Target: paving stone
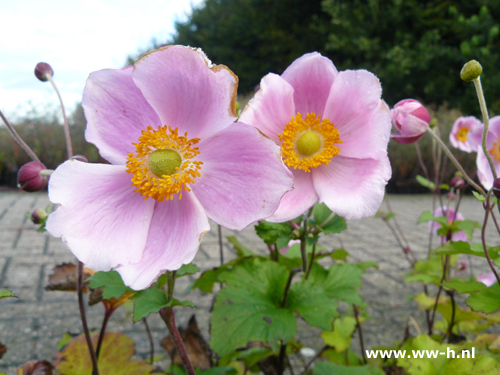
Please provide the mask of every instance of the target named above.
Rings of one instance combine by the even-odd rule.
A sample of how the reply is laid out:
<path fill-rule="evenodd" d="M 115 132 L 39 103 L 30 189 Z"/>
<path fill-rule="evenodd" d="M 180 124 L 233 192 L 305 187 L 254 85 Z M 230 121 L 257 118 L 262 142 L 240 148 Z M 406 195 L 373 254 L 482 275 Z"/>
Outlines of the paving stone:
<path fill-rule="evenodd" d="M 5 299 L 0 301 L 0 340 L 9 349 L 0 362 L 0 372 L 16 373 L 15 367 L 31 359 L 43 359 L 53 360 L 61 336 L 66 332 L 76 335 L 81 332 L 76 293 L 48 292 L 43 289 L 54 266 L 61 263 L 74 261 L 74 257 L 62 241 L 45 233 L 38 233 L 27 216 L 36 208 L 45 208 L 49 203 L 46 193 L 1 192 L 0 193 L 0 288 L 10 288 L 19 299 Z M 372 317 L 362 324 L 366 348 L 378 345 L 391 345 L 394 341 L 403 339 L 405 327 L 412 318 L 418 326 L 410 325 L 410 332 L 415 335 L 419 329 L 425 331 L 425 315 L 417 310 L 415 302 L 408 302 L 410 297 L 422 292 L 420 284 L 405 284 L 401 279 L 409 269 L 409 264 L 387 225 L 379 218 L 367 218 L 359 221 L 348 221 L 348 230 L 340 234 L 320 238 L 320 244 L 328 249 L 346 248 L 352 262 L 373 261 L 378 262 L 378 269 L 368 269 L 363 277 L 362 296 L 368 304 L 367 313 Z M 421 212 L 432 208 L 432 196 L 390 196 L 389 200 L 404 234 L 417 258 L 425 259 L 429 241 L 428 224 L 416 224 Z M 193 301 L 198 309 L 176 309 L 176 319 L 179 326 L 185 326 L 192 314 L 196 313 L 201 332 L 209 341 L 210 311 L 214 298 L 212 294 L 206 295 L 197 290 L 187 292 L 195 277 L 179 278 L 176 287 L 176 297 Z M 130 317 L 131 310 L 125 306 L 115 313 L 109 323 L 109 330 L 123 331 L 135 340 L 137 355 L 143 358 L 149 358 L 150 346 L 143 322 L 133 323 Z M 194 262 L 203 271 L 220 265 L 220 260 L 217 224 L 211 223 L 211 230 L 204 237 Z M 241 243 L 258 253 L 268 255 L 268 250 L 251 226 L 240 233 L 223 228 L 223 236 L 236 236 Z M 319 329 L 311 328 L 302 320 L 298 319 L 299 337 L 304 344 L 318 350 L 323 346 Z M 158 315 L 154 314 L 147 319 L 155 344 L 156 354 L 165 353 L 158 343 L 168 334 L 164 323 Z M 464 197 L 459 209 L 467 219 L 482 221 L 484 213 L 480 204 L 472 197 Z M 87 309 L 88 325 L 95 330 L 100 330 L 104 308 L 99 305 Z M 474 258 L 471 262 L 474 273 L 488 272 L 488 267 L 482 259 Z M 499 237 L 491 224 L 486 233 L 488 244 L 499 245 Z M 231 245 L 224 239 L 224 261 L 232 260 L 235 256 Z M 299 365 L 302 359 L 297 356 L 291 359 L 293 363 Z M 352 347 L 360 351 L 358 340 L 354 339 Z M 168 355 L 159 364 L 164 367 L 168 365 Z M 330 265 L 333 260 L 325 258 L 320 262 Z M 340 310 L 347 311 L 347 304 L 340 303 Z M 474 241 L 480 241 L 479 233 L 475 233 Z M 380 210 L 388 211 L 384 204 Z M 433 242 L 436 246 L 438 242 L 435 237 Z M 214 291 L 220 289 L 216 284 Z M 464 256 L 463 261 L 470 261 Z"/>

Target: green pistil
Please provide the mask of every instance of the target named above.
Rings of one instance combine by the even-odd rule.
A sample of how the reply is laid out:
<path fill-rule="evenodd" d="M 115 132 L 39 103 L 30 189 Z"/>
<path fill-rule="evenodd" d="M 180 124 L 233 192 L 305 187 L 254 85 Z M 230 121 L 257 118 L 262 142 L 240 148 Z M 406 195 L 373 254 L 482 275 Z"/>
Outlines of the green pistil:
<path fill-rule="evenodd" d="M 321 141 L 318 135 L 314 132 L 310 131 L 306 131 L 305 133 L 300 136 L 297 142 L 297 149 L 302 155 L 309 156 L 315 153 L 319 150 L 321 145 Z"/>
<path fill-rule="evenodd" d="M 170 149 L 163 149 L 161 150 L 156 150 L 149 155 L 149 168 L 156 176 L 161 177 L 165 175 L 171 175 L 175 173 L 178 167 L 180 168 L 182 161 L 181 157 L 178 152 Z"/>

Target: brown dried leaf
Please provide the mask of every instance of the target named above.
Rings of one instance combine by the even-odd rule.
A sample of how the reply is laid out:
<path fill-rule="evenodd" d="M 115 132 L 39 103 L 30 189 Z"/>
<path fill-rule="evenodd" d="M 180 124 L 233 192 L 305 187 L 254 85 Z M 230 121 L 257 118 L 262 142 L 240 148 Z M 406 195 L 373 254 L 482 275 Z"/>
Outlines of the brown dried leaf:
<path fill-rule="evenodd" d="M 77 285 L 78 269 L 76 265 L 71 263 L 62 263 L 64 264 L 58 265 L 54 268 L 53 273 L 49 277 L 49 284 L 44 288 L 48 291 L 52 291 L 54 290 L 61 291 L 66 291 L 77 292 Z M 95 273 L 95 271 L 84 267 L 83 274 L 84 285 L 83 286 L 83 293 L 87 293 L 87 285 L 86 280 Z"/>
<path fill-rule="evenodd" d="M 131 299 L 129 298 L 133 295 L 129 293 L 124 294 L 118 298 L 103 299 L 103 288 L 98 288 L 96 289 L 90 289 L 89 300 L 89 306 L 92 306 L 100 302 L 101 302 L 105 305 L 106 311 L 114 310 Z"/>
<path fill-rule="evenodd" d="M 198 327 L 195 315 L 192 315 L 189 321 L 187 328 L 185 329 L 180 328 L 179 331 L 185 344 L 187 353 L 194 367 L 198 367 L 203 370 L 207 370 L 211 368 L 212 365 L 211 360 L 211 352 L 209 346 L 203 338 Z M 166 349 L 170 356 L 173 364 L 183 366 L 181 358 L 176 349 L 172 338 L 169 334 L 161 343 L 162 347 Z"/>
<path fill-rule="evenodd" d="M 52 375 L 54 367 L 51 363 L 45 360 L 40 361 L 36 360 L 33 360 L 26 363 L 22 366 L 18 368 L 18 375 Z"/>

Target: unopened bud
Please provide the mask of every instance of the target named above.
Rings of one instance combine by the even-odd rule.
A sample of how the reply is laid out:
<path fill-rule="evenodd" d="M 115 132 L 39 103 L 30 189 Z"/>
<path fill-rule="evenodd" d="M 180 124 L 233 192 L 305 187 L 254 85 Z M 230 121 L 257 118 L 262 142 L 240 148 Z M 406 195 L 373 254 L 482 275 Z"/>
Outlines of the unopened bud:
<path fill-rule="evenodd" d="M 447 193 L 447 198 L 451 201 L 455 200 L 456 198 L 456 194 L 453 192 L 451 191 Z"/>
<path fill-rule="evenodd" d="M 457 177 L 453 177 L 450 184 L 451 184 L 452 187 L 456 189 L 461 189 L 465 186 L 465 182 L 463 178 L 459 177 L 455 176 Z"/>
<path fill-rule="evenodd" d="M 403 250 L 405 254 L 409 254 L 410 253 L 410 249 L 408 247 L 404 247 Z"/>
<path fill-rule="evenodd" d="M 493 187 L 492 186 L 493 193 L 497 199 L 500 199 L 500 178 L 498 178 L 494 180 Z"/>
<path fill-rule="evenodd" d="M 88 160 L 84 155 L 78 154 L 70 158 L 70 160 L 74 160 L 86 163 L 88 163 Z"/>
<path fill-rule="evenodd" d="M 34 210 L 31 216 L 31 219 L 34 224 L 43 224 L 46 220 L 48 216 L 47 212 L 45 210 L 41 209 L 37 209 L 35 210 Z"/>
<path fill-rule="evenodd" d="M 414 143 L 421 139 L 427 130 L 431 119 L 428 111 L 419 101 L 412 99 L 406 99 L 397 103 L 391 111 L 392 119 L 393 123 L 397 130 L 397 133 L 391 134 L 392 139 L 399 143 L 406 144 Z"/>
<path fill-rule="evenodd" d="M 29 192 L 34 192 L 39 191 L 43 189 L 47 186 L 49 177 L 40 173 L 42 171 L 47 169 L 43 163 L 35 161 L 32 161 L 22 166 L 19 171 L 17 179 L 18 187 L 23 190 Z"/>
<path fill-rule="evenodd" d="M 53 69 L 52 68 L 48 63 L 41 62 L 36 65 L 36 66 L 34 71 L 35 75 L 40 81 L 44 82 L 49 80 L 48 76 L 53 77 L 54 73 Z"/>
<path fill-rule="evenodd" d="M 467 269 L 467 264 L 465 262 L 461 262 L 457 265 L 459 266 L 457 267 L 459 271 L 463 271 Z"/>
<path fill-rule="evenodd" d="M 461 79 L 467 82 L 473 81 L 473 80 L 477 78 L 482 74 L 482 70 L 483 70 L 481 65 L 478 61 L 474 60 L 471 60 L 464 65 L 460 73 L 460 75 Z"/>

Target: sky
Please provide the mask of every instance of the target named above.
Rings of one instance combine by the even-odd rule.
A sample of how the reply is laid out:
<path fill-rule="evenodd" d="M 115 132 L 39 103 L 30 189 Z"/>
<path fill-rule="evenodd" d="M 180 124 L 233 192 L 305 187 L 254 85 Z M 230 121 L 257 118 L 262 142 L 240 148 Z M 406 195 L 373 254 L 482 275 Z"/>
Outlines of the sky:
<path fill-rule="evenodd" d="M 32 74 L 38 62 L 50 63 L 54 71 L 54 79 L 61 93 L 67 112 L 72 112 L 81 100 L 82 91 L 89 73 L 106 68 L 123 68 L 128 57 L 149 46 L 153 37 L 162 42 L 174 33 L 174 21 L 185 20 L 193 7 L 199 7 L 204 0 L 4 0 L 0 0 L 0 110 L 12 120 L 22 117 L 34 108 L 40 113 L 60 110 L 58 99 L 49 82 L 41 82 Z"/>

